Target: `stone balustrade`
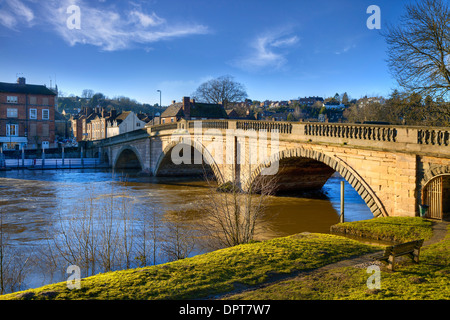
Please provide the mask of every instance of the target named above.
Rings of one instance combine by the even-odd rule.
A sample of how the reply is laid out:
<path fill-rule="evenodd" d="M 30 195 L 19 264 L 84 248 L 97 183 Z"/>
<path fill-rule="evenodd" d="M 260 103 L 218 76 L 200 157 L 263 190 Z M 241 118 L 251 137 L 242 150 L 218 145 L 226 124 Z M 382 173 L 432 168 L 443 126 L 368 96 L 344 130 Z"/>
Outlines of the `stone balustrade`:
<path fill-rule="evenodd" d="M 304 125 L 304 134 L 310 136 L 334 137 L 339 138 L 360 139 L 364 140 L 385 141 L 389 141 L 396 142 L 397 132 L 397 128 L 389 126 L 362 125 L 342 124 L 322 124 L 310 123 Z"/>
<path fill-rule="evenodd" d="M 428 129 L 419 129 L 417 133 L 417 140 L 418 144 L 430 145 L 445 146 L 449 146 L 450 144 L 450 129 L 440 128 L 436 129 L 432 128 Z"/>
<path fill-rule="evenodd" d="M 139 133 L 131 132 L 103 140 L 103 144 L 112 144 L 127 140 L 133 140 L 146 133 L 150 135 L 169 135 L 179 130 L 195 130 L 197 122 L 203 130 L 213 129 L 224 130 L 241 130 L 245 131 L 252 130 L 259 131 L 264 130 L 269 132 L 276 131 L 281 135 L 279 139 L 297 140 L 312 143 L 333 144 L 384 149 L 425 154 L 434 154 L 438 153 L 450 157 L 450 129 L 433 127 L 428 128 L 409 126 L 403 126 L 368 124 L 325 123 L 292 122 L 245 120 L 209 120 L 192 120 L 173 123 L 148 126 Z"/>
<path fill-rule="evenodd" d="M 236 121 L 236 129 L 250 130 L 254 130 L 258 131 L 262 130 L 266 130 L 269 132 L 277 129 L 279 133 L 284 134 L 292 134 L 293 123 L 291 122 L 264 121 L 254 121 L 250 120 L 248 121 Z"/>

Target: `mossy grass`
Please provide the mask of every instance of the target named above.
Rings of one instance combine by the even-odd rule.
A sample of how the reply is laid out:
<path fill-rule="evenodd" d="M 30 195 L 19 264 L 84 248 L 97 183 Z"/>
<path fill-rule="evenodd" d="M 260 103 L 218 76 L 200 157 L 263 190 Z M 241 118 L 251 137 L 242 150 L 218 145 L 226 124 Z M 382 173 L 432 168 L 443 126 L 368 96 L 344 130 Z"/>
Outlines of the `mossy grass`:
<path fill-rule="evenodd" d="M 432 245 L 424 247 L 421 251 L 419 264 L 414 264 L 405 259 L 394 272 L 381 268 L 380 289 L 368 289 L 367 282 L 370 275 L 365 268 L 345 267 L 313 272 L 302 277 L 298 277 L 271 285 L 264 288 L 235 295 L 229 296 L 228 299 L 243 299 L 247 300 L 256 299 L 295 300 L 384 300 L 450 300 L 450 225 L 447 230 L 447 235 L 445 239 Z"/>
<path fill-rule="evenodd" d="M 262 284 L 271 277 L 282 274 L 288 274 L 295 271 L 308 270 L 316 268 L 354 256 L 376 251 L 381 248 L 361 243 L 341 236 L 322 234 L 301 234 L 232 247 L 165 264 L 135 269 L 105 273 L 81 279 L 81 289 L 75 289 L 69 290 L 64 282 L 1 296 L 0 299 L 194 299 L 208 297 L 233 291 L 233 289 Z"/>
<path fill-rule="evenodd" d="M 307 233 L 236 246 L 173 262 L 149 267 L 105 273 L 82 279 L 80 289 L 68 289 L 66 282 L 57 283 L 38 288 L 1 296 L 0 299 L 25 299 L 42 300 L 61 299 L 66 300 L 101 299 L 105 300 L 122 299 L 198 299 L 214 297 L 232 293 L 236 289 L 251 288 L 265 283 L 264 288 L 226 296 L 231 299 L 300 299 L 304 300 L 351 299 L 371 300 L 396 299 L 402 300 L 417 299 L 450 299 L 450 229 L 448 229 L 446 238 L 441 242 L 422 248 L 419 265 L 408 262 L 400 262 L 394 273 L 382 268 L 380 289 L 367 289 L 367 280 L 370 275 L 364 267 L 350 267 L 314 270 L 325 265 L 360 255 L 380 250 L 381 246 L 373 246 L 337 235 Z M 432 221 L 420 218 L 396 218 L 392 217 L 338 224 L 356 235 L 400 242 L 422 238 L 429 239 L 432 234 Z M 297 277 L 267 285 L 268 281 L 281 275 L 292 276 L 295 271 L 299 272 Z"/>
<path fill-rule="evenodd" d="M 404 242 L 421 239 L 427 240 L 432 237 L 432 221 L 418 217 L 381 217 L 368 220 L 341 223 L 331 226 L 331 232 L 344 234 L 377 240 L 390 241 L 396 243 Z"/>

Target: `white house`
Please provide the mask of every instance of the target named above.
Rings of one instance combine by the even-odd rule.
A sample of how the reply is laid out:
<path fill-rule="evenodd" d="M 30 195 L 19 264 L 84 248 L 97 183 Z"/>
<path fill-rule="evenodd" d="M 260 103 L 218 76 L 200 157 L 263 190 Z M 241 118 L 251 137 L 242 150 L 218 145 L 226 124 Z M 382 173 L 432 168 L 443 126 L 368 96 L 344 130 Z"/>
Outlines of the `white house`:
<path fill-rule="evenodd" d="M 116 117 L 109 119 L 107 125 L 107 137 L 110 137 L 136 130 L 143 128 L 146 124 L 146 122 L 140 120 L 134 112 L 130 111 L 125 111 L 121 113 Z"/>

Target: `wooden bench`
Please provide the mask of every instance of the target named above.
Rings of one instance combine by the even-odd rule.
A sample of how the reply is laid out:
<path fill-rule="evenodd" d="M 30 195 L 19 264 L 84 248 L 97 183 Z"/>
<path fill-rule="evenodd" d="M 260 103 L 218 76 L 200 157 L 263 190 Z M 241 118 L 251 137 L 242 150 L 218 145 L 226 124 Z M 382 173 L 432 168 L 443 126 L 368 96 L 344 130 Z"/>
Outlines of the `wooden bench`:
<path fill-rule="evenodd" d="M 371 259 L 382 261 L 388 263 L 388 269 L 394 271 L 395 258 L 401 256 L 406 255 L 410 257 L 414 263 L 419 263 L 419 257 L 420 249 L 423 244 L 424 240 L 422 238 L 421 240 L 417 240 L 395 245 L 389 246 L 385 248 L 384 252 L 378 255 L 373 255 Z"/>

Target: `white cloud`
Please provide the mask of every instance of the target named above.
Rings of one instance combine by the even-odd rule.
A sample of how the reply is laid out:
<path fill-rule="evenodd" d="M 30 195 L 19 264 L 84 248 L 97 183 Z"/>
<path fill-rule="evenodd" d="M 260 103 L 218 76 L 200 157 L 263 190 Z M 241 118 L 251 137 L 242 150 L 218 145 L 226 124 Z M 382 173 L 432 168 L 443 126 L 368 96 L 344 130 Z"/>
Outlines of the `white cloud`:
<path fill-rule="evenodd" d="M 25 25 L 31 26 L 35 17 L 33 11 L 26 5 L 22 1 L 16 0 L 6 0 L 1 8 L 0 15 L 0 24 L 10 29 L 15 29 L 17 25 L 23 24 L 27 24 Z"/>
<path fill-rule="evenodd" d="M 135 6 L 127 10 L 103 3 L 99 6 L 94 3 L 81 0 L 50 0 L 46 2 L 39 2 L 40 7 L 34 12 L 20 1 L 14 0 L 6 0 L 7 4 L 0 14 L 0 24 L 11 29 L 17 27 L 19 23 L 25 21 L 29 23 L 34 19 L 36 13 L 40 13 L 43 24 L 50 27 L 71 46 L 79 44 L 87 44 L 97 46 L 106 51 L 112 51 L 126 49 L 143 44 L 147 45 L 155 42 L 175 38 L 209 33 L 209 28 L 203 25 L 192 23 L 170 23 L 153 12 L 149 14 L 142 11 L 140 7 Z M 69 29 L 67 25 L 67 19 L 72 15 L 67 13 L 67 9 L 71 4 L 80 7 L 80 29 Z M 144 49 L 149 47 L 144 45 Z"/>
<path fill-rule="evenodd" d="M 163 19 L 157 16 L 154 12 L 150 15 L 147 15 L 139 11 L 135 10 L 134 10 L 130 12 L 130 17 L 136 19 L 136 17 L 139 21 L 139 22 L 143 27 L 154 26 L 160 25 L 166 22 L 165 19 Z"/>
<path fill-rule="evenodd" d="M 347 52 L 353 48 L 354 48 L 357 46 L 354 44 L 350 45 L 348 45 L 342 49 L 334 52 L 336 53 L 334 54 L 339 55 Z"/>
<path fill-rule="evenodd" d="M 272 69 L 279 69 L 287 63 L 286 54 L 288 53 L 284 49 L 292 47 L 299 42 L 299 38 L 296 36 L 291 36 L 287 37 L 280 33 L 267 33 L 257 37 L 250 45 L 249 54 L 245 57 L 235 61 L 233 64 L 243 69 L 256 71 L 263 68 Z"/>
<path fill-rule="evenodd" d="M 299 40 L 297 36 L 291 36 L 293 37 L 282 39 L 281 39 L 274 41 L 271 45 L 274 47 L 281 47 L 290 46 L 296 44 Z"/>

